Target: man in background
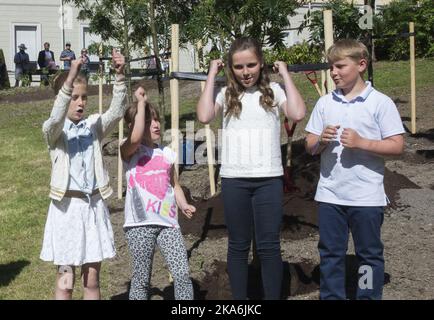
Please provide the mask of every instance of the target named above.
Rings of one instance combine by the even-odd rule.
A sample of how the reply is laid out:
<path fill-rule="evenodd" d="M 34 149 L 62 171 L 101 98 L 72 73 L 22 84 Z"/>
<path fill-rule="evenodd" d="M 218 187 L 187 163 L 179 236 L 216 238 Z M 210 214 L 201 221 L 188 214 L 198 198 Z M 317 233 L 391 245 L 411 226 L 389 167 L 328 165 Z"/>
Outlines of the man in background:
<path fill-rule="evenodd" d="M 71 50 L 71 44 L 70 42 L 66 42 L 65 46 L 65 50 L 62 51 L 60 56 L 60 60 L 64 62 L 64 70 L 70 70 L 71 65 L 71 61 L 76 59 L 76 57 L 74 51 Z"/>
<path fill-rule="evenodd" d="M 19 51 L 15 54 L 14 58 L 15 68 L 15 87 L 18 87 L 21 80 L 21 86 L 30 85 L 31 79 L 31 77 L 29 80 L 29 68 L 30 70 L 29 55 L 25 52 L 26 48 L 25 44 L 20 44 L 18 47 Z"/>
<path fill-rule="evenodd" d="M 53 51 L 50 51 L 50 45 L 47 41 L 44 44 L 44 50 L 40 51 L 38 57 L 38 64 L 43 73 L 41 76 L 41 81 L 44 85 L 48 85 L 49 83 L 48 78 L 48 74 L 49 74 L 53 72 L 57 69 L 56 63 L 55 65 L 55 60 Z"/>

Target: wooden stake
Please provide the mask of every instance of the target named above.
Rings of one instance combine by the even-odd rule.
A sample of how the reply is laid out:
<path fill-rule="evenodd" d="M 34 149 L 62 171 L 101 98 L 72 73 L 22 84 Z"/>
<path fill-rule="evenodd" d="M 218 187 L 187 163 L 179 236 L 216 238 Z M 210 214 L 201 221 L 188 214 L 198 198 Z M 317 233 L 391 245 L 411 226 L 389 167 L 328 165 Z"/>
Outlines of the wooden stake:
<path fill-rule="evenodd" d="M 123 139 L 123 119 L 121 119 L 119 123 L 119 127 L 118 146 L 118 199 L 122 199 L 122 195 L 123 169 L 123 164 L 122 162 L 120 149 L 121 143 Z"/>
<path fill-rule="evenodd" d="M 325 70 L 321 70 L 321 78 L 320 76 L 321 81 L 320 86 L 322 94 L 321 94 L 322 96 L 326 94 L 326 90 L 325 83 L 326 79 L 327 75 L 326 77 L 326 72 Z"/>
<path fill-rule="evenodd" d="M 416 79 L 415 64 L 415 39 L 414 35 L 410 35 L 410 60 L 411 82 L 411 130 L 412 134 L 416 134 L 416 84 L 415 77 Z M 410 34 L 414 34 L 415 31 L 414 26 L 414 22 L 410 22 L 409 25 L 409 30 Z"/>
<path fill-rule="evenodd" d="M 172 147 L 173 151 L 179 156 L 179 81 L 176 79 L 170 79 L 171 105 L 171 125 Z M 171 36 L 172 68 L 172 72 L 179 72 L 179 24 L 172 24 L 171 29 L 172 31 Z M 177 175 L 179 172 L 179 165 L 178 160 L 175 164 L 175 169 Z"/>
<path fill-rule="evenodd" d="M 328 50 L 334 43 L 333 36 L 333 23 L 332 10 L 325 10 L 323 11 L 324 23 L 324 27 L 325 49 L 326 54 Z M 330 72 L 327 72 L 327 92 L 330 93 L 335 89 L 335 85 L 330 75 Z"/>

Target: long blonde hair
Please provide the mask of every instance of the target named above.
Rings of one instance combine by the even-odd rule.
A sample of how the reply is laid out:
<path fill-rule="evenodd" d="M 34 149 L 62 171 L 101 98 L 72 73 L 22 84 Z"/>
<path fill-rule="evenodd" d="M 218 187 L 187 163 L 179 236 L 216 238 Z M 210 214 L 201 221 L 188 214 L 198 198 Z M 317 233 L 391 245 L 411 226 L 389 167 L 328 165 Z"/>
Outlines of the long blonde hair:
<path fill-rule="evenodd" d="M 260 105 L 267 111 L 271 111 L 274 106 L 274 94 L 270 86 L 270 81 L 264 60 L 261 46 L 255 39 L 247 37 L 242 37 L 235 40 L 230 47 L 228 55 L 228 64 L 226 72 L 227 76 L 227 87 L 225 97 L 227 108 L 225 116 L 234 116 L 238 119 L 242 109 L 242 105 L 239 97 L 244 93 L 245 89 L 237 80 L 233 72 L 233 55 L 237 52 L 247 50 L 252 50 L 262 65 L 257 83 L 258 89 L 262 94 L 260 98 Z"/>

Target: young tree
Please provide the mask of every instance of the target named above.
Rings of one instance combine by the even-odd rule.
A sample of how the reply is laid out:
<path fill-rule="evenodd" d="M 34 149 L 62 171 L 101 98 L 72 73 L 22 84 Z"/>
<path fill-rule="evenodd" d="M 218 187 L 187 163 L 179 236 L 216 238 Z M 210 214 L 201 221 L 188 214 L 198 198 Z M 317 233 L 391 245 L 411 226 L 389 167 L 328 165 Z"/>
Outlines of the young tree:
<path fill-rule="evenodd" d="M 157 67 L 160 62 L 159 58 L 161 50 L 165 50 L 170 42 L 170 25 L 173 23 L 182 23 L 187 20 L 191 12 L 191 8 L 198 0 L 62 0 L 66 3 L 70 3 L 79 9 L 78 19 L 89 21 L 90 32 L 99 35 L 103 41 L 113 40 L 122 46 L 122 52 L 128 61 L 131 54 L 132 49 L 142 48 L 147 45 L 148 39 L 152 39 L 152 46 L 153 55 L 156 55 Z M 165 124 L 164 118 L 165 110 L 163 85 L 159 74 L 158 79 L 159 86 L 159 105 L 162 116 L 162 130 L 164 130 Z M 129 64 L 127 63 L 126 73 L 129 73 Z"/>
<path fill-rule="evenodd" d="M 335 40 L 349 38 L 362 40 L 364 33 L 360 28 L 358 23 L 363 14 L 355 5 L 353 1 L 337 0 L 330 0 L 329 2 L 324 4 L 324 9 L 328 9 L 332 10 L 333 18 L 334 38 Z M 324 33 L 323 10 L 316 10 L 314 11 L 309 11 L 305 16 L 305 21 L 300 25 L 299 32 L 306 28 L 310 31 L 310 36 L 309 41 L 314 44 L 324 48 Z"/>
<path fill-rule="evenodd" d="M 201 0 L 194 8 L 190 19 L 185 27 L 184 34 L 191 42 L 195 43 L 200 40 L 204 43 L 211 42 L 220 45 L 220 49 L 224 51 L 233 39 L 242 36 L 252 36 L 259 40 L 263 45 L 274 46 L 283 46 L 283 42 L 286 35 L 285 30 L 291 25 L 288 16 L 295 15 L 295 9 L 299 7 L 302 2 L 293 0 Z"/>
<path fill-rule="evenodd" d="M 409 51 L 408 38 L 396 37 L 392 36 L 408 32 L 410 20 L 415 23 L 415 38 L 417 51 L 416 52 L 417 56 L 422 57 L 434 56 L 434 4 L 432 0 L 424 0 L 420 1 L 412 0 L 395 0 L 388 4 L 379 15 L 376 23 L 374 32 L 379 39 L 376 42 L 376 52 L 379 59 L 386 59 L 397 60 L 409 58 Z"/>

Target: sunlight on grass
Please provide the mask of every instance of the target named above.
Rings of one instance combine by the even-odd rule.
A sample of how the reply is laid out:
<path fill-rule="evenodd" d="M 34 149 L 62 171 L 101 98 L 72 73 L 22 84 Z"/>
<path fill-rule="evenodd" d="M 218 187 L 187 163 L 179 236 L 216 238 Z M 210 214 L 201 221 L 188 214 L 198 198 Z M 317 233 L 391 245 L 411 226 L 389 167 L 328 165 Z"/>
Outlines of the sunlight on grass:
<path fill-rule="evenodd" d="M 39 260 L 46 214 L 49 202 L 48 194 L 51 165 L 41 129 L 42 124 L 49 116 L 53 100 L 30 102 L 19 104 L 0 104 L 1 115 L 0 120 L 0 169 L 2 173 L 0 177 L 0 299 L 52 299 L 56 268 L 50 263 L 46 263 Z M 374 79 L 376 87 L 387 95 L 410 95 L 409 64 L 407 60 L 397 62 L 379 62 L 374 65 Z M 180 128 L 185 128 L 185 121 L 194 121 L 196 130 L 204 126 L 196 120 L 195 109 L 200 90 L 186 94 L 181 91 L 180 108 Z M 417 89 L 423 91 L 428 85 L 432 86 L 434 70 L 434 59 L 417 60 Z M 293 74 L 293 78 L 308 106 L 308 110 L 312 110 L 318 98 L 316 91 L 304 74 Z M 107 298 L 116 293 L 111 281 L 113 276 L 103 263 L 101 278 L 103 297 Z M 91 96 L 88 100 L 87 114 L 98 112 L 98 96 Z M 166 126 L 170 128 L 170 103 L 169 90 L 166 90 Z M 81 299 L 82 292 L 78 281 L 74 298 Z M 151 90 L 150 95 L 153 102 L 157 102 L 158 96 L 157 90 Z M 111 96 L 104 96 L 104 111 L 108 108 Z M 215 121 L 210 125 L 214 131 L 220 126 L 219 121 Z M 299 131 L 305 128 L 301 123 Z M 116 132 L 111 135 L 116 137 Z"/>

